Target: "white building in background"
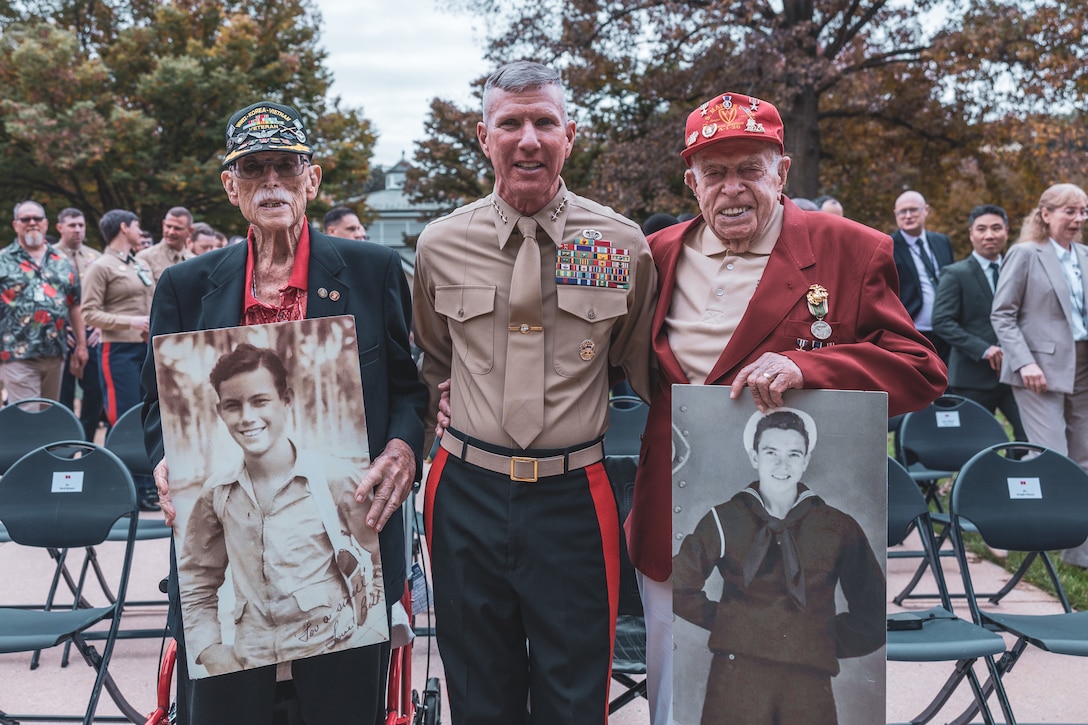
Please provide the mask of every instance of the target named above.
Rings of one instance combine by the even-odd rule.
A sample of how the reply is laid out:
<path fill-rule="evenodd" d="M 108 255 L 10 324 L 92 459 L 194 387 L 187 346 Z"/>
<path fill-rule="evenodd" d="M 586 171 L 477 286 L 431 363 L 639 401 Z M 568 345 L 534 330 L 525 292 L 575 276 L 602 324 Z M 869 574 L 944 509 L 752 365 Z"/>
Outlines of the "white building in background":
<path fill-rule="evenodd" d="M 405 246 L 405 237 L 417 237 L 422 231 L 428 221 L 435 216 L 441 207 L 437 205 L 412 203 L 403 189 L 407 173 L 412 167 L 403 157 L 398 163 L 385 171 L 385 189 L 368 193 L 365 198 L 366 207 L 378 215 L 367 227 L 370 241 L 399 249 Z"/>

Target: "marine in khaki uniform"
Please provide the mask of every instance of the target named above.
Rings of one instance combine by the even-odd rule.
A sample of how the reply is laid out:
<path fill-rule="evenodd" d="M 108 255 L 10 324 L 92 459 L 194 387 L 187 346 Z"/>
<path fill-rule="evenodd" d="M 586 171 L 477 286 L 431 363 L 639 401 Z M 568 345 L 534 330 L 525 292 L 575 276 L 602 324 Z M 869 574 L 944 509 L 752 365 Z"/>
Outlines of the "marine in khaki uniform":
<path fill-rule="evenodd" d="M 137 253 L 137 259 L 151 270 L 154 282 L 157 283 L 164 270 L 173 265 L 192 258 L 195 256 L 186 246 L 192 227 L 192 214 L 184 207 L 171 207 L 164 218 L 162 226 L 163 232 L 162 239 L 152 246 Z"/>
<path fill-rule="evenodd" d="M 657 275 L 640 227 L 604 206 L 571 193 L 558 176 L 573 147 L 575 124 L 567 118 L 559 75 L 540 64 L 522 61 L 499 68 L 487 82 L 478 139 L 495 168 L 496 192 L 428 225 L 417 246 L 414 304 L 415 340 L 424 352 L 422 374 L 432 393 L 431 420 L 436 417 L 439 383 L 450 378 L 451 421 L 428 477 L 425 510 L 434 577 L 437 631 L 454 722 L 525 722 L 528 699 L 533 723 L 603 723 L 607 718 L 607 696 L 619 578 L 617 509 L 602 462 L 610 368 L 622 368 L 633 388 L 642 395 L 648 389 L 649 333 Z"/>
<path fill-rule="evenodd" d="M 85 325 L 88 350 L 88 358 L 81 377 L 77 378 L 66 364 L 63 374 L 59 401 L 70 409 L 75 409 L 77 379 L 82 393 L 79 417 L 84 430 L 84 437 L 89 441 L 93 441 L 102 414 L 103 398 L 99 377 L 97 348 L 100 342 L 100 334 L 93 326 Z M 86 224 L 84 215 L 80 210 L 69 207 L 59 212 L 56 224 L 59 240 L 55 248 L 69 259 L 81 284 L 90 265 L 101 257 L 101 253 L 85 244 Z M 69 337 L 68 357 L 74 352 L 74 338 Z"/>

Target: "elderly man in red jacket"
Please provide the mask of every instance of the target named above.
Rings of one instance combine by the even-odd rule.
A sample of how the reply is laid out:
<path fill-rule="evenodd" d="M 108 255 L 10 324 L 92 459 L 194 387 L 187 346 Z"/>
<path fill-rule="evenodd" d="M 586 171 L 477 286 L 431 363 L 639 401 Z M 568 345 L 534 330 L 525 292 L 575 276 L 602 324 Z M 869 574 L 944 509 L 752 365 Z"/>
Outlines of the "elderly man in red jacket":
<path fill-rule="evenodd" d="M 803 212 L 783 194 L 791 161 L 784 153 L 782 118 L 771 103 L 735 92 L 715 96 L 688 115 L 682 156 L 689 166 L 684 180 L 699 202 L 701 215 L 648 238 L 659 273 L 659 301 L 652 331 L 660 372 L 653 396 L 637 474 L 633 510 L 626 524 L 631 558 L 639 572 L 647 615 L 651 716 L 654 725 L 670 722 L 671 695 L 671 386 L 675 384 L 731 385 L 734 399 L 748 390 L 760 411 L 782 406 L 785 390 L 807 388 L 887 391 L 890 416 L 923 408 L 946 389 L 946 369 L 929 342 L 919 333 L 900 302 L 891 240 L 887 235 L 841 217 Z"/>

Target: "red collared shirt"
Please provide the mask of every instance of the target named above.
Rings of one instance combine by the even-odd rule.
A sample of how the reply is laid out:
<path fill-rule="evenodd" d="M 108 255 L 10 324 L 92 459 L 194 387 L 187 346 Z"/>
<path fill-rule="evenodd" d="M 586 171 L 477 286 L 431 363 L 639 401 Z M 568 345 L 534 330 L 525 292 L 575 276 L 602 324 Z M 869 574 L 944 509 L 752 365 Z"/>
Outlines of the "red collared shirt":
<path fill-rule="evenodd" d="M 251 325 L 300 320 L 305 317 L 310 249 L 309 226 L 307 219 L 303 225 L 290 278 L 287 285 L 280 289 L 280 303 L 276 306 L 269 305 L 257 299 L 254 294 L 254 278 L 253 274 L 254 254 L 254 233 L 252 225 L 248 233 L 247 243 L 249 248 L 246 265 L 243 313 L 241 324 Z"/>

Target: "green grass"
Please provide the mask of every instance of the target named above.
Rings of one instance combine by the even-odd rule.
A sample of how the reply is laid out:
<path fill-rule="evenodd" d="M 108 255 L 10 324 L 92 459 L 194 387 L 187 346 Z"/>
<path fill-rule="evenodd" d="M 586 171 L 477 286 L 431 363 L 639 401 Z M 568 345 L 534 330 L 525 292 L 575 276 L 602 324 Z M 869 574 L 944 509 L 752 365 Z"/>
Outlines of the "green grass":
<path fill-rule="evenodd" d="M 1077 611 L 1088 611 L 1088 570 L 1062 562 L 1060 551 L 1053 551 L 1048 553 L 1054 564 L 1072 608 Z M 1010 552 L 1007 558 L 998 557 L 990 548 L 986 546 L 978 534 L 967 535 L 967 548 L 984 559 L 997 563 L 1011 573 L 1015 572 L 1026 556 L 1020 552 Z M 1053 595 L 1057 595 L 1043 564 L 1037 560 L 1031 567 L 1025 576 L 1026 581 Z"/>

